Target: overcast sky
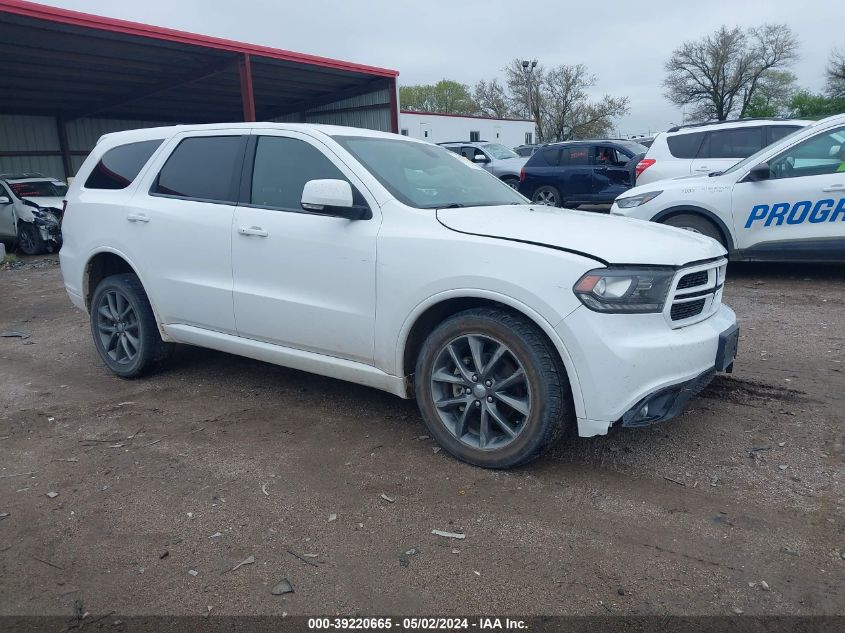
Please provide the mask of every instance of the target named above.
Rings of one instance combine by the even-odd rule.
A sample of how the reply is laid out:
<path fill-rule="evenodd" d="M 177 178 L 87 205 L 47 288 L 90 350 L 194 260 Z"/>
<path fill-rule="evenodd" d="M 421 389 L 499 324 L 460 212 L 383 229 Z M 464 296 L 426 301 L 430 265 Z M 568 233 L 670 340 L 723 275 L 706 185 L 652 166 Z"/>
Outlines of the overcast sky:
<path fill-rule="evenodd" d="M 681 120 L 681 114 L 662 95 L 663 64 L 674 48 L 684 40 L 696 39 L 724 24 L 746 26 L 769 22 L 787 22 L 800 39 L 800 59 L 794 66 L 800 85 L 816 91 L 824 86 L 824 71 L 830 50 L 842 41 L 845 12 L 844 0 L 705 0 L 694 5 L 676 0 L 564 2 L 557 0 L 428 0 L 420 3 L 407 0 L 153 0 L 132 3 L 109 0 L 47 0 L 45 4 L 269 46 L 400 70 L 399 84 L 432 83 L 444 77 L 471 84 L 480 79 L 501 76 L 501 68 L 514 57 L 536 58 L 546 65 L 584 63 L 599 78 L 594 92 L 630 97 L 630 114 L 618 122 L 618 132 L 626 134 L 661 130 Z"/>

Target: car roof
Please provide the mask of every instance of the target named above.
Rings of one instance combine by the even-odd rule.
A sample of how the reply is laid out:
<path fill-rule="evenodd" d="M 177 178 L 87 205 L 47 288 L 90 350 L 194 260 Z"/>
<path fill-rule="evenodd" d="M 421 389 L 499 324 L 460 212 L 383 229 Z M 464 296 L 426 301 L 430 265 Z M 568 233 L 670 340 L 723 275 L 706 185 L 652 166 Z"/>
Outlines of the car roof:
<path fill-rule="evenodd" d="M 328 136 L 349 136 L 400 139 L 409 142 L 427 143 L 424 141 L 397 134 L 361 128 L 320 124 L 300 123 L 254 122 L 238 123 L 224 123 L 189 125 L 178 125 L 138 129 L 107 133 L 100 137 L 98 144 L 106 142 L 110 145 L 117 145 L 148 140 L 166 139 L 184 132 L 211 132 L 221 130 L 265 130 L 270 129 L 316 133 Z"/>

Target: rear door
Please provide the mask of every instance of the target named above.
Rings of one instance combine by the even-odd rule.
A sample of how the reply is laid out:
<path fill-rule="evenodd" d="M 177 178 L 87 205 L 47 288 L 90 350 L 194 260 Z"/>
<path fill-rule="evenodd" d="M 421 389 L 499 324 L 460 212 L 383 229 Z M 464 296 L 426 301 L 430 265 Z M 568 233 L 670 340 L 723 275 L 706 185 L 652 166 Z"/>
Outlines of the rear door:
<path fill-rule="evenodd" d="M 737 247 L 764 258 L 791 259 L 845 259 L 845 126 L 820 132 L 769 159 L 770 179 L 758 182 L 740 181 L 734 187 L 732 201 Z"/>
<path fill-rule="evenodd" d="M 557 186 L 563 198 L 563 203 L 579 203 L 590 202 L 594 199 L 593 168 L 591 161 L 592 145 L 575 145 L 569 147 L 565 147 L 560 150 L 559 168 L 555 171 Z"/>
<path fill-rule="evenodd" d="M 767 144 L 764 137 L 765 126 L 755 126 L 711 131 L 707 133 L 699 150 L 698 157 L 692 161 L 691 171 L 692 175 L 705 175 L 712 172 L 723 171 L 745 158 L 757 152 Z"/>
<path fill-rule="evenodd" d="M 125 236 L 128 253 L 137 266 L 156 310 L 165 324 L 183 324 L 229 333 L 235 333 L 232 295 L 231 230 L 247 137 L 243 129 L 183 133 L 170 140 L 168 147 L 150 167 L 149 172 L 124 210 L 120 235 Z"/>
<path fill-rule="evenodd" d="M 247 338 L 372 364 L 374 339 L 376 277 L 376 243 L 381 216 L 375 201 L 352 171 L 323 143 L 307 135 L 290 131 L 258 130 L 250 143 L 241 195 L 242 202 L 236 210 L 232 230 L 233 251 L 234 307 L 239 335 Z M 351 183 L 356 203 L 369 205 L 373 212 L 373 218 L 355 221 L 303 210 L 300 203 L 305 182 L 316 179 L 343 179 Z"/>

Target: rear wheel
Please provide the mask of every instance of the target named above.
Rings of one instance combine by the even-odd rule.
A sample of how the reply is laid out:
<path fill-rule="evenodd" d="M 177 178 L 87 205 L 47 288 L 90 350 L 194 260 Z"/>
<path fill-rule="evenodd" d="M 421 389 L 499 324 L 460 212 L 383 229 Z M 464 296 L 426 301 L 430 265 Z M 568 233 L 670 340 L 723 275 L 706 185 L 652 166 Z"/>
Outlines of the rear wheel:
<path fill-rule="evenodd" d="M 417 400 L 424 420 L 430 432 L 445 449 L 457 458 L 475 465 L 492 468 L 508 468 L 528 462 L 545 452 L 573 420 L 570 397 L 564 371 L 558 356 L 534 325 L 523 318 L 501 310 L 484 308 L 465 311 L 446 320 L 431 333 L 422 348 L 417 363 L 415 382 Z"/>
<path fill-rule="evenodd" d="M 715 224 L 706 218 L 695 214 L 680 214 L 671 217 L 663 221 L 664 224 L 708 236 L 717 241 L 724 247 L 727 248 L 727 246 L 721 232 Z"/>
<path fill-rule="evenodd" d="M 519 183 L 519 178 L 510 176 L 512 177 L 503 177 L 501 180 L 510 187 L 514 189 L 518 189 Z"/>
<path fill-rule="evenodd" d="M 141 374 L 153 364 L 166 358 L 173 346 L 162 341 L 153 312 L 146 294 L 137 276 L 133 274 L 121 274 L 104 278 L 94 291 L 90 309 L 90 323 L 95 346 L 102 359 L 113 373 L 124 378 L 132 378 Z"/>
<path fill-rule="evenodd" d="M 533 202 L 544 205 L 557 207 L 561 206 L 562 199 L 560 193 L 555 187 L 549 186 L 542 186 L 535 191 L 532 198 Z"/>
<path fill-rule="evenodd" d="M 46 244 L 41 236 L 37 227 L 33 224 L 26 222 L 18 222 L 18 247 L 21 252 L 27 255 L 37 255 L 46 251 Z"/>

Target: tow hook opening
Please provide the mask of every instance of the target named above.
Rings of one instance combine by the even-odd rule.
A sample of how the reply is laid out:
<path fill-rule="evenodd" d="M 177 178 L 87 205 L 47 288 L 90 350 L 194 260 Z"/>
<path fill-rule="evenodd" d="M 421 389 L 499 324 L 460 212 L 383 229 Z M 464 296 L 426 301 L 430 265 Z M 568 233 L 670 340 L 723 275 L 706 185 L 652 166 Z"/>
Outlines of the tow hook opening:
<path fill-rule="evenodd" d="M 647 426 L 672 419 L 677 417 L 691 399 L 697 395 L 710 383 L 716 372 L 714 368 L 687 382 L 665 388 L 647 396 L 638 402 L 622 416 L 621 423 L 623 427 L 633 428 Z"/>

